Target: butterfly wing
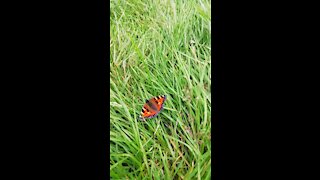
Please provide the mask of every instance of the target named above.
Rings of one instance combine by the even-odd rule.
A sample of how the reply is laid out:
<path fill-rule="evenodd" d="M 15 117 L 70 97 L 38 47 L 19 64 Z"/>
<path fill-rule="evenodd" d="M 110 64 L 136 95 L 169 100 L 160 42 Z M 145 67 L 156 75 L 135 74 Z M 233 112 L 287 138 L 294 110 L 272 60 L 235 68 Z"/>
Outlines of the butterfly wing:
<path fill-rule="evenodd" d="M 160 112 L 163 108 L 164 101 L 166 100 L 166 96 L 164 95 L 159 96 L 155 97 L 150 100 L 154 105 L 155 106 L 157 111 Z"/>
<path fill-rule="evenodd" d="M 147 100 L 142 109 L 140 119 L 147 118 L 151 118 L 157 115 L 163 108 L 163 104 L 166 99 L 166 97 L 165 95 L 161 95 L 150 99 L 151 100 Z"/>
<path fill-rule="evenodd" d="M 154 110 L 147 104 L 149 103 L 145 103 L 142 109 L 140 118 L 150 118 L 154 117 L 157 113 L 158 112 Z"/>

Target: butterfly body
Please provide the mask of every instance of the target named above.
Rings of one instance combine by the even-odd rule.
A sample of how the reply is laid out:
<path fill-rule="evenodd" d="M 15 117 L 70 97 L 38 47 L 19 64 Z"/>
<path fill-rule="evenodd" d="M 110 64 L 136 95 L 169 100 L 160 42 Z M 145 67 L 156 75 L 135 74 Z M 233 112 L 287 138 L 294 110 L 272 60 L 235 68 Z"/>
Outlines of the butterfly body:
<path fill-rule="evenodd" d="M 152 98 L 148 100 L 146 100 L 146 102 L 143 106 L 140 117 L 140 119 L 148 119 L 154 117 L 163 109 L 163 105 L 166 99 L 166 97 L 165 95 L 161 95 Z"/>

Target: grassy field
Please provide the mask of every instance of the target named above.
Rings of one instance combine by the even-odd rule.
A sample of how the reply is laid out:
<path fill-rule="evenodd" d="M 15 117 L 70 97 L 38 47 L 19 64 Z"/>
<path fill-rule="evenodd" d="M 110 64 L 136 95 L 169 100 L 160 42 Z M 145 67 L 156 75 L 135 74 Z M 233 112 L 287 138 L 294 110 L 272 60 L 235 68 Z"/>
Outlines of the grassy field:
<path fill-rule="evenodd" d="M 110 171 L 111 179 L 211 179 L 211 6 L 211 1 L 202 0 L 177 1 L 171 0 L 151 0 L 147 1 L 137 0 L 132 1 L 118 0 L 111 0 L 110 5 L 110 147 Z M 143 122 L 139 118 L 142 107 L 146 100 L 159 95 L 166 95 L 167 99 L 162 112 L 156 117 Z"/>

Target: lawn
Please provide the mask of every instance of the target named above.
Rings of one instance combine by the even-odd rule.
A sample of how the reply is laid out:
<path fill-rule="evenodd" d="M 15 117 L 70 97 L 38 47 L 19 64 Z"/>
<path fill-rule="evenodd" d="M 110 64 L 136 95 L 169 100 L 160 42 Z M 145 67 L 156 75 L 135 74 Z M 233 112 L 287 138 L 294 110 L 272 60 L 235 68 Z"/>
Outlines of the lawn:
<path fill-rule="evenodd" d="M 159 0 L 139 1 L 111 0 L 110 5 L 110 175 L 112 179 L 211 179 L 211 174 L 211 1 L 191 0 L 187 1 Z M 144 122 L 138 119 L 145 100 L 159 95 L 166 95 L 167 99 L 164 104 L 164 109 L 155 117 Z"/>

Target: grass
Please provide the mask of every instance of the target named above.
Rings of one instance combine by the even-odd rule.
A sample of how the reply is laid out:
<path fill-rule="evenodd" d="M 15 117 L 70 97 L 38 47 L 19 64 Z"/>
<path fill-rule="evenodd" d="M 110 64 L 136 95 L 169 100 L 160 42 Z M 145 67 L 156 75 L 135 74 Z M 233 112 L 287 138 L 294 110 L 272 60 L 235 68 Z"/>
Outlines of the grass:
<path fill-rule="evenodd" d="M 202 0 L 177 1 L 169 0 L 132 1 L 118 0 L 111 0 L 110 5 L 110 147 L 110 179 L 211 179 L 211 173 L 211 30 L 211 14 L 210 1 Z M 143 122 L 138 119 L 145 100 L 158 95 L 168 95 L 163 110 L 158 116 Z"/>

